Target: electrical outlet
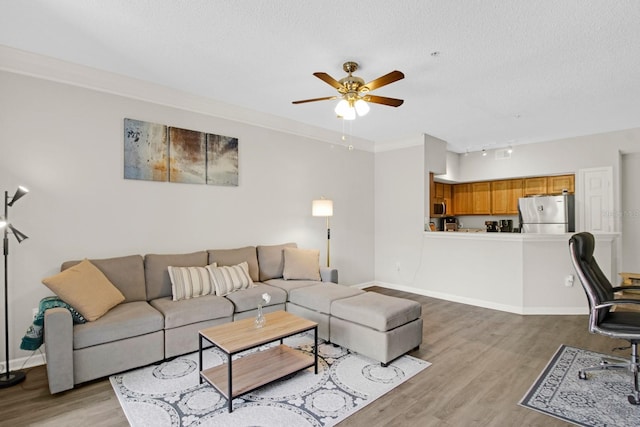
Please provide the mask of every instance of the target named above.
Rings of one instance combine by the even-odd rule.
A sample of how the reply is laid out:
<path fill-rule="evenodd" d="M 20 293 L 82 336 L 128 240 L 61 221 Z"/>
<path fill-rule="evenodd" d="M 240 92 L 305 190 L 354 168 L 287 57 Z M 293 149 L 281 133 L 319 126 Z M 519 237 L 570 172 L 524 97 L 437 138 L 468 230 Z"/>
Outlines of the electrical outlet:
<path fill-rule="evenodd" d="M 570 274 L 565 277 L 565 281 L 564 283 L 566 287 L 572 287 L 574 283 L 574 276 Z"/>
<path fill-rule="evenodd" d="M 396 271 L 400 271 L 401 265 L 400 267 L 400 262 L 398 261 L 395 263 Z"/>

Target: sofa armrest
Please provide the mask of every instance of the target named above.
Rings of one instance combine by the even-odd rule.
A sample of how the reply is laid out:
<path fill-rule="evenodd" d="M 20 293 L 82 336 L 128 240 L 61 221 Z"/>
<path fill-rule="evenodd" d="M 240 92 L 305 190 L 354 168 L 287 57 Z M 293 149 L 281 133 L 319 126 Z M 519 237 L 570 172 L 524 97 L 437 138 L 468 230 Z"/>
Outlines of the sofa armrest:
<path fill-rule="evenodd" d="M 44 340 L 46 351 L 48 383 L 50 391 L 53 394 L 74 388 L 73 352 L 73 323 L 70 311 L 65 308 L 59 307 L 46 310 L 44 314 Z"/>
<path fill-rule="evenodd" d="M 338 282 L 338 270 L 334 268 L 328 267 L 322 267 L 321 265 L 320 270 L 321 281 L 326 282 L 332 282 L 337 284 Z"/>

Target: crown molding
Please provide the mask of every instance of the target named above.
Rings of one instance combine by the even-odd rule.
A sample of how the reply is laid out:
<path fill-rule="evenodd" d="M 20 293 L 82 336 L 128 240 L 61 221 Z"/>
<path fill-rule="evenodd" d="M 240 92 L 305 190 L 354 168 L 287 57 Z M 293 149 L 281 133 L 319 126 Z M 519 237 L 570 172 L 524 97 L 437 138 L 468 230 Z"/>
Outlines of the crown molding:
<path fill-rule="evenodd" d="M 202 114 L 303 137 L 335 145 L 343 139 L 341 133 L 313 126 L 274 115 L 264 113 L 178 90 L 146 81 L 64 61 L 57 59 L 0 45 L 0 70 L 88 89 Z M 352 137 L 350 141 L 354 149 L 373 152 L 375 147 L 373 141 Z"/>

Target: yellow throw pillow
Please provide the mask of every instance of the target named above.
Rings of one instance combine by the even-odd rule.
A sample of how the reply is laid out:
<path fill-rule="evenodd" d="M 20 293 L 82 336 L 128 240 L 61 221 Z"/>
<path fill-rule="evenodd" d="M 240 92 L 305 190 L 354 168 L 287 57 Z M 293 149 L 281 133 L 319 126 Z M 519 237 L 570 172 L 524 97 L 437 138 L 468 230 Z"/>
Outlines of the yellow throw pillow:
<path fill-rule="evenodd" d="M 89 321 L 95 321 L 111 309 L 125 300 L 123 295 L 106 277 L 98 268 L 87 259 L 55 275 L 41 280 L 45 285 L 65 302 L 73 307 Z"/>

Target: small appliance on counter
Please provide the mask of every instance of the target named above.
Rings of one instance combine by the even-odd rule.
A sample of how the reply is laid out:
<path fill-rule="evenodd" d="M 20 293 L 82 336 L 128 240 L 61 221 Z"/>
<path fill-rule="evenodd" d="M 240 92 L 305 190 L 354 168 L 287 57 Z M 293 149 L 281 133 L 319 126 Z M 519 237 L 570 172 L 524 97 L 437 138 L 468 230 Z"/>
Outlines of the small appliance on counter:
<path fill-rule="evenodd" d="M 498 221 L 485 221 L 486 231 L 489 232 L 498 232 L 499 230 L 498 225 Z"/>
<path fill-rule="evenodd" d="M 454 217 L 444 217 L 442 218 L 441 219 L 441 225 L 440 229 L 443 231 L 457 231 L 458 229 L 458 219 Z"/>
<path fill-rule="evenodd" d="M 501 232 L 513 232 L 513 220 L 509 219 L 505 219 L 507 220 L 499 220 L 498 225 L 500 233 Z"/>

